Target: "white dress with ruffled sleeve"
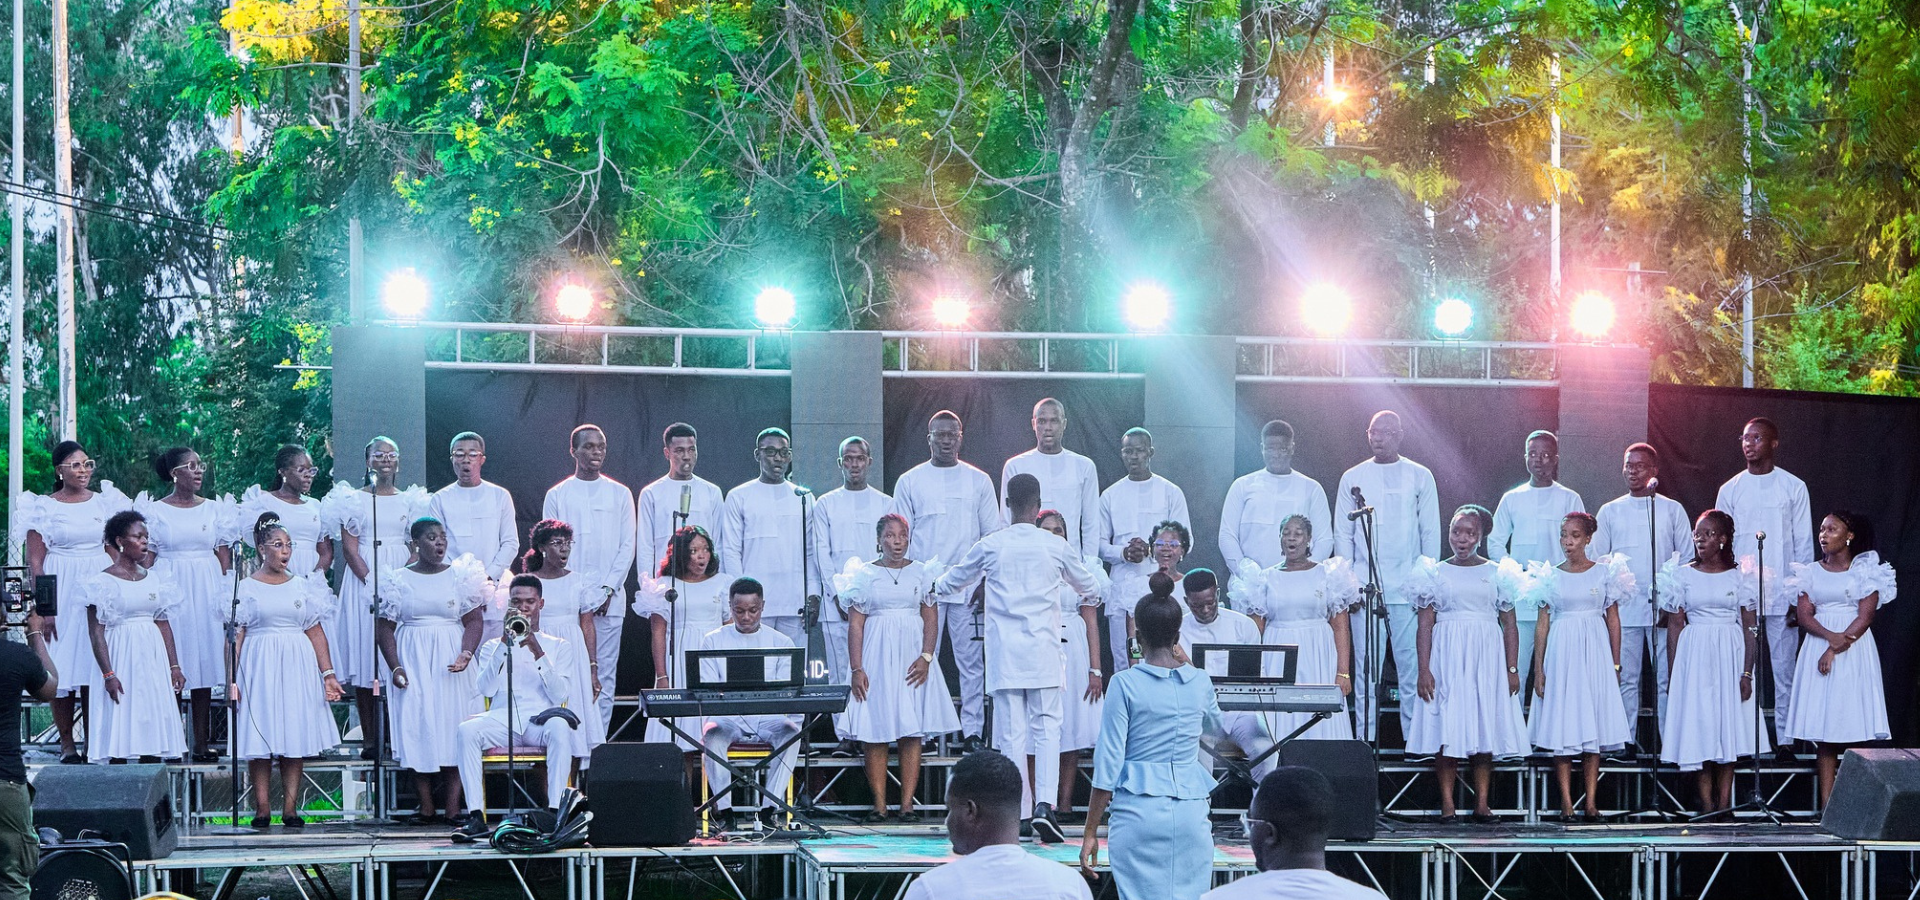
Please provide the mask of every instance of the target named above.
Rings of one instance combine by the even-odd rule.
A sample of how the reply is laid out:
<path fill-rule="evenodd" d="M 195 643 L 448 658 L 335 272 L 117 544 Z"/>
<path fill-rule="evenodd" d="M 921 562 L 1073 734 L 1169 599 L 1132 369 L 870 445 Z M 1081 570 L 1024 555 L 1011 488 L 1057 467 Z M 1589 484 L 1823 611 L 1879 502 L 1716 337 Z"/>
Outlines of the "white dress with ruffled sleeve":
<path fill-rule="evenodd" d="M 64 503 L 50 496 L 22 493 L 14 498 L 11 519 L 10 545 L 24 549 L 28 531 L 38 533 L 46 550 L 41 573 L 56 576 L 57 608 L 54 637 L 48 641 L 48 653 L 60 673 L 82 672 L 94 665 L 84 604 L 78 602 L 83 584 L 113 563 L 104 548 L 104 524 L 114 514 L 132 508 L 133 500 L 103 479 L 94 495 L 80 503 Z M 73 686 L 86 682 L 67 676 L 58 692 L 63 696 L 73 693 Z"/>
<path fill-rule="evenodd" d="M 157 620 L 164 620 L 181 596 L 172 583 L 149 571 L 143 579 L 130 581 L 102 572 L 81 584 L 73 601 L 85 622 L 87 606 L 94 608 L 105 633 L 109 662 L 124 691 L 116 702 L 104 690 L 104 676 L 91 651 L 82 667 L 63 672 L 64 676 L 89 686 L 87 753 L 92 762 L 152 756 L 170 760 L 185 755 L 186 741 L 170 671 L 171 664 Z"/>
<path fill-rule="evenodd" d="M 430 495 L 420 486 L 411 486 L 393 495 L 379 496 L 338 483 L 323 502 L 323 524 L 358 539 L 360 557 L 368 563 L 368 576 L 364 581 L 349 570 L 342 573 L 337 618 L 330 633 L 337 676 L 344 686 L 371 687 L 376 678 L 385 679 L 385 663 L 377 658 L 373 635 L 376 587 L 381 590 L 406 566 L 411 555 L 408 545 L 412 521 L 429 513 Z"/>
<path fill-rule="evenodd" d="M 391 686 L 387 694 L 392 754 L 402 767 L 418 772 L 432 772 L 458 765 L 457 727 L 467 717 L 481 711 L 476 669 L 471 666 L 456 674 L 447 670 L 459 656 L 465 631 L 461 617 L 490 600 L 492 587 L 481 564 L 470 555 L 462 555 L 439 573 L 423 574 L 407 569 L 399 570 L 382 593 L 381 617 L 396 623 L 394 638 L 398 661 L 408 677 L 407 687 Z"/>
<path fill-rule="evenodd" d="M 1619 682 L 1605 610 L 1637 597 L 1634 578 L 1625 555 L 1603 556 L 1584 572 L 1572 573 L 1539 562 L 1528 570 L 1533 580 L 1523 601 L 1535 609 L 1546 609 L 1550 626 L 1542 664 L 1546 695 L 1535 697 L 1528 724 L 1531 743 L 1555 755 L 1566 756 L 1614 750 L 1631 740 L 1631 731 L 1619 695 Z"/>
<path fill-rule="evenodd" d="M 1428 664 L 1435 681 L 1435 700 L 1427 701 L 1415 696 L 1407 752 L 1463 758 L 1482 753 L 1502 758 L 1523 757 L 1528 751 L 1526 728 L 1518 693 L 1509 691 L 1508 665 L 1499 613 L 1513 609 L 1526 584 L 1523 568 L 1513 560 L 1462 567 L 1421 556 L 1410 572 L 1405 588 L 1415 607 L 1436 609 Z"/>
<path fill-rule="evenodd" d="M 1348 561 L 1335 556 L 1304 570 L 1288 571 L 1278 565 L 1262 569 L 1246 558 L 1229 587 L 1238 611 L 1265 619 L 1262 644 L 1297 646 L 1295 683 L 1332 685 L 1341 682 L 1336 642 L 1330 619 L 1360 602 L 1360 590 Z M 1352 740 L 1352 724 L 1345 711 L 1312 724 L 1299 739 L 1318 740 Z M 1314 718 L 1311 713 L 1285 712 L 1262 712 L 1272 736 L 1283 737 Z M 1276 654 L 1267 654 L 1268 676 L 1277 676 L 1280 662 Z M 1357 688 L 1359 683 L 1349 679 L 1348 684 Z"/>
<path fill-rule="evenodd" d="M 1808 635 L 1798 656 L 1786 731 L 1793 738 L 1818 742 L 1853 743 L 1889 739 L 1890 733 L 1880 659 L 1871 629 L 1866 630 L 1846 651 L 1835 654 L 1829 674 L 1819 673 L 1818 661 L 1828 648 L 1826 641 Z M 1796 600 L 1803 593 L 1814 603 L 1816 620 L 1829 631 L 1841 632 L 1857 618 L 1860 600 L 1876 593 L 1879 608 L 1896 599 L 1895 571 L 1872 551 L 1855 558 L 1847 571 L 1831 572 L 1819 563 L 1795 564 L 1786 584 L 1788 594 Z"/>
<path fill-rule="evenodd" d="M 1745 638 L 1740 612 L 1757 607 L 1757 573 L 1749 556 L 1737 568 L 1718 573 L 1705 573 L 1671 559 L 1661 571 L 1662 607 L 1671 612 L 1685 611 L 1686 623 L 1677 640 L 1671 662 L 1668 713 L 1663 727 L 1661 759 L 1686 771 L 1698 771 L 1705 762 L 1730 763 L 1755 752 L 1755 700 L 1758 688 L 1746 700 L 1741 700 L 1741 682 L 1745 664 Z"/>
<path fill-rule="evenodd" d="M 235 583 L 233 575 L 224 571 L 215 550 L 226 544 L 236 530 L 237 508 L 231 497 L 207 498 L 192 508 L 181 508 L 141 493 L 133 506 L 145 517 L 155 561 L 153 572 L 175 585 L 181 597 L 168 615 L 177 653 L 188 689 L 223 688 L 226 682 L 226 639 L 224 625 L 232 605 Z"/>
<path fill-rule="evenodd" d="M 929 591 L 944 568 L 915 560 L 896 570 L 854 560 L 832 581 L 843 605 L 864 615 L 861 665 L 869 684 L 865 700 L 850 700 L 846 718 L 851 739 L 867 743 L 890 743 L 904 737 L 927 737 L 959 730 L 960 724 L 938 659 L 929 665 L 927 682 L 915 688 L 905 681 L 910 666 L 922 654 L 923 626 L 921 608 L 933 602 Z"/>
<path fill-rule="evenodd" d="M 326 698 L 318 658 L 306 631 L 334 614 L 335 597 L 323 581 L 310 577 L 296 577 L 275 586 L 250 577 L 241 582 L 237 624 L 244 631 L 237 682 L 241 697 L 237 708 L 236 741 L 239 756 L 246 759 L 314 757 L 339 745 L 340 733 Z"/>

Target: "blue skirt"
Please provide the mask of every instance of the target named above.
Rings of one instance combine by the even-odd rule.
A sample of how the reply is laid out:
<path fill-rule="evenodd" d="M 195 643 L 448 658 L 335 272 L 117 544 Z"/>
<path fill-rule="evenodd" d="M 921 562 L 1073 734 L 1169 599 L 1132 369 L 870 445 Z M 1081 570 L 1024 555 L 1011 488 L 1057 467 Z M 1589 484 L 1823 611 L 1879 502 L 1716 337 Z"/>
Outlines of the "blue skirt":
<path fill-rule="evenodd" d="M 1121 900 L 1194 900 L 1212 888 L 1212 863 L 1215 850 L 1208 818 L 1209 802 L 1206 798 L 1189 800 L 1116 792 L 1110 804 L 1108 855 Z"/>

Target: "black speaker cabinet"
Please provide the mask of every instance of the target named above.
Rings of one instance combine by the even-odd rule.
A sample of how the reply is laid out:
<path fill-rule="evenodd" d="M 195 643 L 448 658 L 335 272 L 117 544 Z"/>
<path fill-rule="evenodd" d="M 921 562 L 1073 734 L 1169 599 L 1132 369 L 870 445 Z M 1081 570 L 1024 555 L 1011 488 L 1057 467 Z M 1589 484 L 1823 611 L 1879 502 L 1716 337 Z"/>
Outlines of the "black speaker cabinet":
<path fill-rule="evenodd" d="M 63 840 L 58 843 L 40 846 L 40 862 L 30 881 L 30 900 L 131 900 L 136 897 L 129 850 L 124 844 L 93 840 Z"/>
<path fill-rule="evenodd" d="M 678 846 L 690 843 L 697 830 L 694 807 L 680 748 L 672 743 L 607 743 L 593 749 L 587 798 L 595 816 L 589 826 L 589 842 L 598 847 L 640 846 Z"/>
<path fill-rule="evenodd" d="M 1283 746 L 1275 755 L 1277 765 L 1305 767 L 1319 772 L 1330 782 L 1335 798 L 1334 814 L 1329 830 L 1329 839 L 1367 842 L 1375 837 L 1379 816 L 1378 807 L 1379 787 L 1377 769 L 1369 747 L 1365 742 L 1349 740 L 1296 740 Z"/>
<path fill-rule="evenodd" d="M 1842 757 L 1830 800 L 1821 820 L 1824 829 L 1840 837 L 1858 840 L 1893 841 L 1920 841 L 1920 752 L 1912 749 L 1876 749 L 1849 749 Z"/>
<path fill-rule="evenodd" d="M 77 838 L 82 830 L 97 831 L 104 840 L 126 844 L 135 860 L 162 859 L 174 852 L 178 839 L 172 806 L 167 766 L 158 764 L 45 766 L 33 781 L 35 826 L 54 828 L 67 838 Z"/>

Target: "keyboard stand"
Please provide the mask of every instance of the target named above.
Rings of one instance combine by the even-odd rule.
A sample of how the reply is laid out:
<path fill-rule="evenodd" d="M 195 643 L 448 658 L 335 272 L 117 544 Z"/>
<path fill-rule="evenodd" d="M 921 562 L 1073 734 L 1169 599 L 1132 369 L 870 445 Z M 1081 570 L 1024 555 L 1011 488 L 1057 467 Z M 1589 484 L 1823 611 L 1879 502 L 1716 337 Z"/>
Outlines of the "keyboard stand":
<path fill-rule="evenodd" d="M 750 787 L 796 823 L 818 837 L 828 837 L 828 832 L 791 804 L 781 794 L 765 786 L 761 777 L 774 760 L 803 738 L 825 713 L 803 714 L 801 728 L 794 736 L 774 747 L 765 757 L 740 763 L 709 750 L 699 736 L 689 734 L 679 727 L 676 717 L 666 717 L 661 720 L 672 733 L 696 747 L 700 753 L 718 763 L 728 771 L 731 779 L 723 790 L 715 790 L 709 784 L 710 796 L 694 810 L 695 818 L 714 808 L 719 798 L 743 783 Z M 704 722 L 708 716 L 702 715 L 685 718 L 696 718 Z"/>
<path fill-rule="evenodd" d="M 1311 713 L 1311 718 L 1297 727 L 1285 737 L 1277 739 L 1271 746 L 1256 755 L 1241 760 L 1225 756 L 1203 741 L 1201 746 L 1209 755 L 1226 766 L 1227 771 L 1216 779 L 1214 790 L 1218 790 L 1234 778 L 1244 779 L 1257 790 L 1259 781 L 1251 775 L 1254 769 L 1317 724 L 1332 717 L 1334 713 L 1325 711 Z"/>

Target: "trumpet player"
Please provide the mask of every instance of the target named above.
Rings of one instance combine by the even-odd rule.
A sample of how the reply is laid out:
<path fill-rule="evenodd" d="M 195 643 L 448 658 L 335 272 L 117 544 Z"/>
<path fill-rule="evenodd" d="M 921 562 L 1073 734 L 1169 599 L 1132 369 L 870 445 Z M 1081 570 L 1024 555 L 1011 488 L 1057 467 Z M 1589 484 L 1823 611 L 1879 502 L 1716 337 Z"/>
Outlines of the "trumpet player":
<path fill-rule="evenodd" d="M 455 839 L 473 840 L 490 831 L 484 820 L 485 799 L 482 780 L 482 756 L 488 748 L 510 744 L 545 746 L 547 805 L 556 809 L 566 788 L 575 751 L 576 725 L 583 711 L 566 710 L 571 688 L 569 672 L 575 672 L 581 647 L 538 630 L 543 603 L 541 578 L 524 574 L 515 577 L 509 587 L 508 610 L 499 636 L 480 645 L 474 665 L 478 669 L 479 692 L 486 704 L 486 711 L 468 718 L 458 727 L 460 752 L 458 765 L 468 816 L 455 833 Z"/>

